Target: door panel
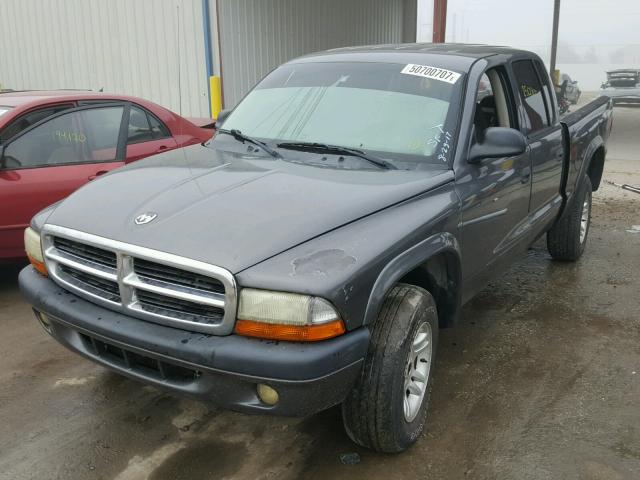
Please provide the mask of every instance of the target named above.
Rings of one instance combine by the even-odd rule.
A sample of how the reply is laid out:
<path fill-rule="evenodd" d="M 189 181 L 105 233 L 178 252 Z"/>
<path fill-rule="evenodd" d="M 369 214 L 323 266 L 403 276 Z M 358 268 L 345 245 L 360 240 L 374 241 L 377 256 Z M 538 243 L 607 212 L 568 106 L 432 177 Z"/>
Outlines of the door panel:
<path fill-rule="evenodd" d="M 492 275 L 491 267 L 498 258 L 506 254 L 521 238 L 522 233 L 520 227 L 527 219 L 530 191 L 530 158 L 527 152 L 521 156 L 486 160 L 481 165 L 468 165 L 463 175 L 456 179 L 456 188 L 462 202 L 462 212 L 461 225 L 463 246 L 462 251 L 463 273 L 466 281 L 473 279 L 482 286 Z"/>
<path fill-rule="evenodd" d="M 78 188 L 90 181 L 90 177 L 101 171 L 110 171 L 124 164 L 120 161 L 97 164 L 83 164 L 0 171 L 0 205 L 9 207 L 1 209 L 0 218 L 0 258 L 10 258 L 24 256 L 23 233 L 33 216 L 45 207 L 66 197 Z"/>
<path fill-rule="evenodd" d="M 549 216 L 540 214 L 559 204 L 560 194 L 560 186 L 564 157 L 564 149 L 561 128 L 555 117 L 555 109 L 552 104 L 556 99 L 550 86 L 548 76 L 540 63 L 529 60 L 521 60 L 513 63 L 514 76 L 521 104 L 522 130 L 528 137 L 530 148 L 532 167 L 532 182 L 531 197 L 529 209 L 531 219 L 539 219 L 531 225 L 531 234 L 535 238 L 547 228 Z"/>
<path fill-rule="evenodd" d="M 544 134 L 530 140 L 531 155 L 532 163 L 532 189 L 530 209 L 533 212 L 546 207 L 551 203 L 554 203 L 560 196 L 560 186 L 564 157 L 564 151 L 562 137 L 562 131 L 559 127 L 545 131 Z"/>
<path fill-rule="evenodd" d="M 467 299 L 483 287 L 502 265 L 510 263 L 515 255 L 524 250 L 523 238 L 529 205 L 531 182 L 531 158 L 528 150 L 517 156 L 483 160 L 478 163 L 462 165 L 456 178 L 456 188 L 462 204 L 461 222 L 463 275 L 465 282 L 463 297 Z M 490 69 L 482 76 L 476 98 L 472 139 L 472 143 L 483 141 L 485 128 L 500 126 L 513 129 L 516 125 L 515 112 L 509 88 L 507 72 L 503 67 Z"/>

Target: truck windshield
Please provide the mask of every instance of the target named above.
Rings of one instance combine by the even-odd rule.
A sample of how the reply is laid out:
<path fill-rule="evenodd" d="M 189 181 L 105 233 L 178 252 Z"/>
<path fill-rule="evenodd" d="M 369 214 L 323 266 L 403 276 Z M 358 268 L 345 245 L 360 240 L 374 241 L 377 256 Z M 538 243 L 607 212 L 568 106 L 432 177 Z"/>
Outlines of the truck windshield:
<path fill-rule="evenodd" d="M 432 162 L 444 165 L 448 164 L 455 132 L 460 93 L 463 82 L 460 73 L 428 66 L 382 63 L 333 62 L 289 64 L 277 68 L 255 87 L 234 110 L 222 125 L 225 130 L 235 129 L 273 145 L 283 142 L 315 142 L 359 149 L 393 161 L 416 163 Z"/>

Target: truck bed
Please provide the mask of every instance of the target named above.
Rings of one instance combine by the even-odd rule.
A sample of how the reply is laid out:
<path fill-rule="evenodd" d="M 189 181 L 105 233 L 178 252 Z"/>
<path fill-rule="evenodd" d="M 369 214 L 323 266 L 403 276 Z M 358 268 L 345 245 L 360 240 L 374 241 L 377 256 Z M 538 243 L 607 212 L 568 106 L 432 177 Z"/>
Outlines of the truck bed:
<path fill-rule="evenodd" d="M 562 184 L 562 190 L 565 203 L 571 200 L 583 174 L 590 174 L 594 191 L 598 189 L 602 172 L 603 165 L 606 152 L 605 143 L 610 131 L 612 119 L 612 101 L 607 97 L 601 96 L 574 112 L 562 117 L 561 122 L 563 129 L 566 162 L 564 166 Z M 601 164 L 597 164 L 600 160 L 599 155 L 601 155 Z"/>

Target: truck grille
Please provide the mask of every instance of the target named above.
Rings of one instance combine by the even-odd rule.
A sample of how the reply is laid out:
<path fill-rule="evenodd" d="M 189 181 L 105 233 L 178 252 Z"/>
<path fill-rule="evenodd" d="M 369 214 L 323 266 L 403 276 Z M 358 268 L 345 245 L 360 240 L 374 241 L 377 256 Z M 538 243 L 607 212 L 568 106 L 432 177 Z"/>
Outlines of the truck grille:
<path fill-rule="evenodd" d="M 224 312 L 221 308 L 203 305 L 194 302 L 182 300 L 165 296 L 142 290 L 137 290 L 137 299 L 142 309 L 146 311 L 162 315 L 168 315 L 179 318 L 187 319 L 195 322 L 214 323 L 220 319 Z"/>
<path fill-rule="evenodd" d="M 120 302 L 120 297 L 119 288 L 117 282 L 103 279 L 61 264 L 59 267 L 59 274 L 69 282 L 94 294 L 105 298 L 113 302 Z"/>
<path fill-rule="evenodd" d="M 141 355 L 130 350 L 119 347 L 84 334 L 80 332 L 80 337 L 85 347 L 91 354 L 95 355 L 111 364 L 118 366 L 155 379 L 171 383 L 177 385 L 190 383 L 198 379 L 202 373 L 197 370 L 159 360 L 155 358 Z"/>
<path fill-rule="evenodd" d="M 237 295 L 234 277 L 226 270 L 216 266 L 166 253 L 111 240 L 58 226 L 46 225 L 42 233 L 42 241 L 45 260 L 51 278 L 65 288 L 93 302 L 139 318 L 187 330 L 219 335 L 231 334 L 235 320 Z"/>
<path fill-rule="evenodd" d="M 142 259 L 135 259 L 134 264 L 134 270 L 139 276 L 151 281 L 167 282 L 200 290 L 220 293 L 224 293 L 224 286 L 219 280 L 196 273 L 178 269 L 169 266 L 147 261 Z"/>
<path fill-rule="evenodd" d="M 117 266 L 117 258 L 115 253 L 110 251 L 105 250 L 70 240 L 60 237 L 54 237 L 54 246 L 62 252 L 88 262 L 96 263 L 96 264 L 115 269 Z"/>

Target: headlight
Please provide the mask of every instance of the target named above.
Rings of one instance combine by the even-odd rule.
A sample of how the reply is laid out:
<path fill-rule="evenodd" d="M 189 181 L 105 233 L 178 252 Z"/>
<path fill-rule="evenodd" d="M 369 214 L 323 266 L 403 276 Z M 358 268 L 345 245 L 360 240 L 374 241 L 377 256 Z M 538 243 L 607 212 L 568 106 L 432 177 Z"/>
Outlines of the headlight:
<path fill-rule="evenodd" d="M 235 330 L 237 334 L 248 336 L 270 339 L 297 341 L 315 341 L 327 339 L 343 334 L 345 330 L 344 323 L 333 306 L 327 301 L 321 298 L 298 294 L 245 288 L 241 290 Z"/>
<path fill-rule="evenodd" d="M 44 276 L 47 276 L 48 274 L 44 261 L 41 245 L 40 233 L 38 233 L 29 226 L 24 233 L 24 237 L 25 249 L 29 260 L 35 269 Z"/>

